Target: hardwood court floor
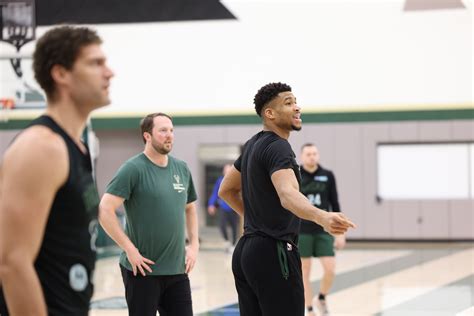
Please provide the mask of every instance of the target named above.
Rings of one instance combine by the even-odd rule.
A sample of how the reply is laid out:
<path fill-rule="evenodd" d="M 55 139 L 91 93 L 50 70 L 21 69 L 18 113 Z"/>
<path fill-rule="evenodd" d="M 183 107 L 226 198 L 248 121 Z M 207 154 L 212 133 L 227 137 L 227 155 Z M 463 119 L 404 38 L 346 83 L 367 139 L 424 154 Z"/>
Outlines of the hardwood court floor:
<path fill-rule="evenodd" d="M 332 294 L 327 297 L 332 316 L 363 316 L 368 315 L 415 316 L 474 316 L 474 243 L 363 243 L 349 242 L 347 248 L 337 253 L 337 275 Z M 191 282 L 195 315 L 209 315 L 231 316 L 238 315 L 237 298 L 231 271 L 231 255 L 227 254 L 219 237 L 215 236 L 214 240 L 204 240 L 197 264 L 190 276 Z M 123 286 L 118 265 L 118 256 L 98 260 L 95 276 L 95 291 L 90 316 L 120 316 L 127 315 Z M 318 261 L 313 258 L 312 284 L 316 293 L 322 273 Z"/>

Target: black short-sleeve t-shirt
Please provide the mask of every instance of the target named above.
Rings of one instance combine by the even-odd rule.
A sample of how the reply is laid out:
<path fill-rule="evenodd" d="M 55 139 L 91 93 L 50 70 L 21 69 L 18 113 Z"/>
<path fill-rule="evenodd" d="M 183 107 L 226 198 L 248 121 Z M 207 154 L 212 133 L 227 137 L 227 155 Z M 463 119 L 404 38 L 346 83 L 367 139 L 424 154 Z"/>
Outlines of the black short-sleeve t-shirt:
<path fill-rule="evenodd" d="M 242 186 L 242 192 L 245 212 L 244 217 L 244 234 L 255 234 L 266 235 L 276 239 L 283 240 L 295 243 L 298 235 L 300 223 L 300 219 L 291 212 L 282 206 L 276 190 L 271 180 L 271 175 L 275 172 L 282 169 L 292 169 L 300 184 L 300 178 L 299 167 L 295 159 L 295 155 L 290 145 L 287 140 L 270 131 L 261 131 L 252 137 L 244 146 L 242 154 L 234 163 L 235 168 L 241 172 Z"/>

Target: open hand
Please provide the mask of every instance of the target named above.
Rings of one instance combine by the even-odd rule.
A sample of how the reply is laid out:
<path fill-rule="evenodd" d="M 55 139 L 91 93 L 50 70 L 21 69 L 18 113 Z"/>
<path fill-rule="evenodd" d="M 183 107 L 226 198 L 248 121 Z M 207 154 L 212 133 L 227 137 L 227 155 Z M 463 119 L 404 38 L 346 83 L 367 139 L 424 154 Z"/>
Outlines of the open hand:
<path fill-rule="evenodd" d="M 126 252 L 127 257 L 132 267 L 134 277 L 135 276 L 137 275 L 137 270 L 144 276 L 146 276 L 145 270 L 146 270 L 151 273 L 152 269 L 150 268 L 149 264 L 155 264 L 153 261 L 147 258 L 143 257 L 140 253 L 137 248 L 133 247 L 133 248 Z"/>
<path fill-rule="evenodd" d="M 208 206 L 208 212 L 210 216 L 215 215 L 216 211 L 216 207 L 212 205 L 210 206 Z"/>
<path fill-rule="evenodd" d="M 192 246 L 188 246 L 186 247 L 185 264 L 185 272 L 188 273 L 193 269 L 197 259 L 198 250 L 197 247 Z"/>

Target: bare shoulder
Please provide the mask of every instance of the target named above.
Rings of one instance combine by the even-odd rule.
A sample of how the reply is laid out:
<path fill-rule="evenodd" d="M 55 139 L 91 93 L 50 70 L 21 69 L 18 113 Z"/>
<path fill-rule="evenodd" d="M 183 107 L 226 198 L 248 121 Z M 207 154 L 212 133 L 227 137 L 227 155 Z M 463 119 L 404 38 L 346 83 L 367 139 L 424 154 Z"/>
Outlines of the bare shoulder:
<path fill-rule="evenodd" d="M 66 145 L 64 141 L 61 136 L 53 131 L 49 127 L 39 126 L 33 126 L 23 131 L 16 139 L 11 146 L 18 145 L 23 145 L 34 146 L 43 147 L 46 149 L 59 149 L 64 148 L 66 151 Z"/>
<path fill-rule="evenodd" d="M 51 180 L 55 180 L 64 182 L 67 177 L 69 168 L 68 153 L 66 144 L 62 137 L 48 128 L 41 126 L 34 126 L 25 130 L 18 136 L 7 150 L 4 155 L 1 167 L 1 172 L 4 177 L 7 173 L 13 176 L 31 175 L 32 177 L 46 175 Z"/>
<path fill-rule="evenodd" d="M 12 256 L 21 254 L 23 260 L 33 262 L 37 255 L 40 248 L 42 238 L 52 204 L 59 189 L 67 180 L 69 172 L 69 162 L 66 144 L 62 137 L 45 127 L 39 126 L 33 126 L 23 131 L 13 142 L 5 153 L 1 167 L 0 190 L 1 197 L 0 202 L 0 236 L 2 251 Z"/>
<path fill-rule="evenodd" d="M 53 163 L 57 159 L 62 159 L 66 158 L 68 154 L 66 145 L 61 136 L 46 127 L 40 126 L 33 126 L 23 131 L 14 141 L 5 153 L 4 159 L 6 163 L 11 157 L 16 161 L 26 159 L 40 160 L 48 157 Z"/>

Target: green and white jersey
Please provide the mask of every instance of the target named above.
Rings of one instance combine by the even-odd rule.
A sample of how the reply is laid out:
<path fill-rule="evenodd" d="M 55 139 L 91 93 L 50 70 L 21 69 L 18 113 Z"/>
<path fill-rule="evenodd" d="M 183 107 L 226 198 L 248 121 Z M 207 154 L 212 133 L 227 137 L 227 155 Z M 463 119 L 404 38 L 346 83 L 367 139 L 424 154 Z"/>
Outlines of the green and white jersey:
<path fill-rule="evenodd" d="M 332 172 L 319 165 L 316 171 L 312 173 L 307 172 L 302 166 L 300 167 L 301 177 L 301 181 L 300 190 L 314 206 L 327 211 L 340 212 L 340 208 L 339 204 L 335 178 Z M 321 226 L 313 222 L 305 220 L 302 220 L 300 231 L 302 233 L 326 233 Z"/>

